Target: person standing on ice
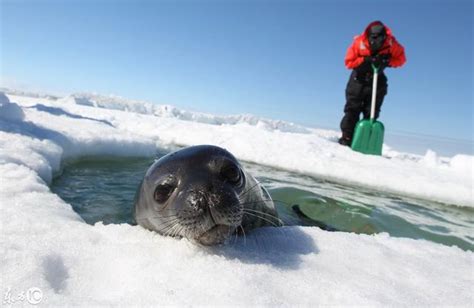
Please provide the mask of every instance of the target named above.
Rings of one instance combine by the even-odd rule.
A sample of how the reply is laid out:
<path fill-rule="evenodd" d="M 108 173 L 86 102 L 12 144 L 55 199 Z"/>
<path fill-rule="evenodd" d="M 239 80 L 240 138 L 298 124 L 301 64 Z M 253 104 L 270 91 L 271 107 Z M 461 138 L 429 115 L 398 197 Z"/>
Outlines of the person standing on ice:
<path fill-rule="evenodd" d="M 352 45 L 348 48 L 345 59 L 345 64 L 348 69 L 353 69 L 346 88 L 346 103 L 344 109 L 344 116 L 341 121 L 340 125 L 342 132 L 342 136 L 339 140 L 339 144 L 350 146 L 352 141 L 355 126 L 359 119 L 360 114 L 363 113 L 364 119 L 369 119 L 370 115 L 373 75 L 373 70 L 372 65 L 378 68 L 378 75 L 375 114 L 375 120 L 379 115 L 381 106 L 384 98 L 387 93 L 387 78 L 384 73 L 385 67 L 401 67 L 406 61 L 405 54 L 403 46 L 397 42 L 390 29 L 380 21 L 375 21 L 370 23 L 362 34 L 355 37 Z"/>

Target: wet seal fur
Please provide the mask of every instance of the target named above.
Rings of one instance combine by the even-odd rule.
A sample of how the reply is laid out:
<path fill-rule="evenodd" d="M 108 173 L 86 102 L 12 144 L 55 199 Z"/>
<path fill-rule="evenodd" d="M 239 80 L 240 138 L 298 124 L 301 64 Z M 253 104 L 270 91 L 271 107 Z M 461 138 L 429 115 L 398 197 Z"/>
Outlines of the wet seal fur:
<path fill-rule="evenodd" d="M 137 223 L 147 229 L 155 231 L 161 234 L 177 237 L 183 237 L 204 245 L 214 245 L 223 243 L 233 235 L 237 233 L 246 233 L 253 229 L 264 226 L 277 226 L 281 224 L 272 199 L 264 187 L 260 185 L 258 181 L 245 171 L 234 156 L 226 150 L 219 147 L 208 145 L 200 145 L 182 149 L 167 155 L 156 161 L 148 170 L 136 193 L 134 208 L 134 218 Z"/>

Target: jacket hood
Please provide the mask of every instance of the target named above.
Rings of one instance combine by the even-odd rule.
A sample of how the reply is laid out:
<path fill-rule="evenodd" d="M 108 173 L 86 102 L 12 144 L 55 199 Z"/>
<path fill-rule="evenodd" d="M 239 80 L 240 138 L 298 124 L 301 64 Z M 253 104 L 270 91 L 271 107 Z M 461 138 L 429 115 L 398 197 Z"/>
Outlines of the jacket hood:
<path fill-rule="evenodd" d="M 380 21 L 373 21 L 367 26 L 363 34 L 364 39 L 367 39 L 369 35 L 369 31 L 372 26 L 377 25 L 382 25 L 385 29 L 387 37 L 392 37 L 392 34 L 391 29 L 384 24 Z"/>

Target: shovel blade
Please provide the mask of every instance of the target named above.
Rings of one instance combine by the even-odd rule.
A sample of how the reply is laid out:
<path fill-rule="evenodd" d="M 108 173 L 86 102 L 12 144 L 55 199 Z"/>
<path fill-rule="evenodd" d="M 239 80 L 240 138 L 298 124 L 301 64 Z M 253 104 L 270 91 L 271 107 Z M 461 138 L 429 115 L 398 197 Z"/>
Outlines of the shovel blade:
<path fill-rule="evenodd" d="M 377 121 L 366 120 L 360 120 L 356 125 L 352 143 L 351 148 L 356 151 L 366 154 L 377 155 L 381 155 L 384 136 L 384 126 L 381 122 Z"/>

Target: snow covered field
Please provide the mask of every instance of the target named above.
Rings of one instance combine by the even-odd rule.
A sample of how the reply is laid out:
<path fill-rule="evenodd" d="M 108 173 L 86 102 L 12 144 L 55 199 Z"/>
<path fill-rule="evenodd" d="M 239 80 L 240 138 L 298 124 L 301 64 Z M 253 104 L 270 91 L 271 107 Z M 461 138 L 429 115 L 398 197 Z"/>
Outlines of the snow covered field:
<path fill-rule="evenodd" d="M 440 157 L 430 150 L 423 156 L 397 152 L 385 145 L 382 157 L 361 155 L 337 144 L 338 132 L 307 128 L 284 122 L 246 116 L 216 116 L 185 111 L 169 106 L 161 106 L 114 97 L 81 94 L 58 99 L 46 96 L 32 97 L 0 94 L 0 217 L 2 260 L 0 267 L 3 304 L 27 303 L 40 299 L 43 305 L 95 305 L 206 304 L 313 305 L 318 304 L 361 305 L 457 305 L 472 306 L 474 302 L 474 253 L 425 241 L 390 237 L 384 233 L 373 236 L 321 231 L 317 228 L 304 227 L 266 228 L 252 233 L 245 241 L 238 239 L 235 245 L 210 249 L 195 246 L 184 240 L 165 238 L 136 226 L 124 225 L 88 225 L 59 197 L 50 192 L 48 185 L 64 161 L 90 155 L 153 156 L 157 148 L 203 144 L 213 144 L 226 148 L 240 159 L 337 181 L 369 187 L 382 191 L 473 208 L 474 156 Z"/>

